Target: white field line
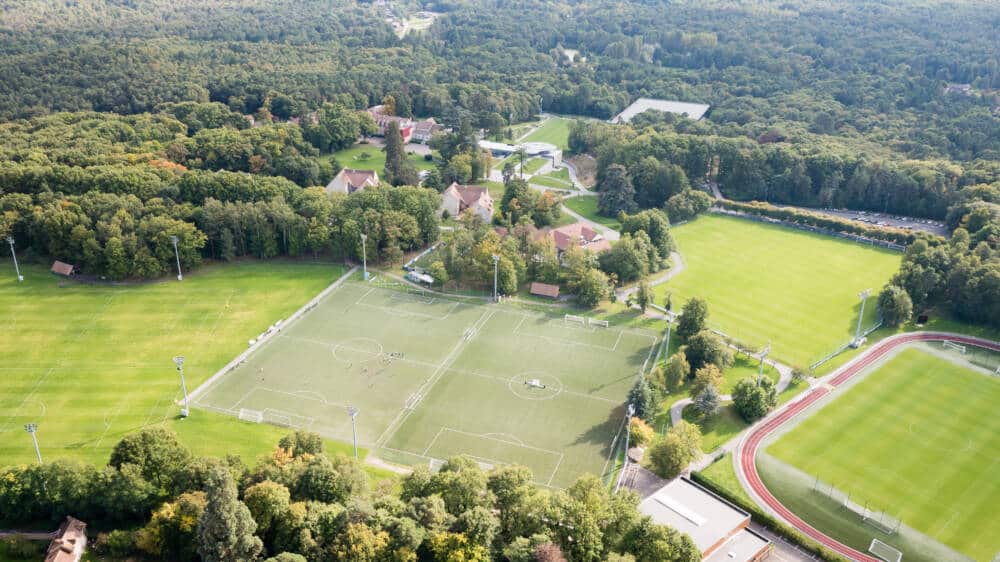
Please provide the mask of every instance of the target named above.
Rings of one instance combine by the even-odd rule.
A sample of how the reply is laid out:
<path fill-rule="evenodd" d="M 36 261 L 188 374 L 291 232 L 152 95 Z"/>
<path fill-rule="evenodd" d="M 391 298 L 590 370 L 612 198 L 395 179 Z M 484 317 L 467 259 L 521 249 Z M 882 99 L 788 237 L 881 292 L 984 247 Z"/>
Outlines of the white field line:
<path fill-rule="evenodd" d="M 471 371 L 463 369 L 451 368 L 448 370 L 460 374 L 495 380 L 505 384 L 510 383 L 510 377 L 502 377 L 478 371 Z M 567 394 L 583 398 L 596 400 L 613 404 L 620 404 L 621 400 L 615 400 L 589 394 L 564 389 L 551 398 L 557 398 L 559 394 Z"/>
<path fill-rule="evenodd" d="M 359 301 L 354 304 L 366 307 L 376 309 L 393 316 L 406 317 L 412 316 L 441 321 L 448 319 L 458 303 L 453 304 L 444 315 L 433 315 L 419 312 L 395 309 L 379 305 L 373 305 Z"/>
<path fill-rule="evenodd" d="M 551 486 L 552 481 L 557 473 L 560 466 L 564 458 L 564 454 L 561 454 L 559 460 L 553 470 L 546 484 L 547 485 Z"/>
<path fill-rule="evenodd" d="M 46 370 L 44 374 L 37 378 L 30 391 L 22 400 L 18 407 L 12 413 L 7 416 L 7 420 L 4 424 L 0 432 L 5 432 L 9 431 L 8 427 L 12 424 L 14 419 L 18 416 L 29 401 L 33 401 L 32 398 L 42 386 L 44 382 L 53 371 L 56 368 L 53 367 Z"/>
<path fill-rule="evenodd" d="M 271 340 L 271 337 L 264 337 L 257 340 L 254 345 L 250 346 L 191 392 L 188 397 L 191 402 L 201 406 L 200 397 L 217 382 L 243 362 L 255 351 Z M 323 299 L 342 285 L 359 267 L 354 266 L 290 316 L 284 321 L 282 325 L 274 334 L 278 334 L 292 324 L 307 312 L 319 304 Z"/>
<path fill-rule="evenodd" d="M 340 349 L 360 353 L 366 353 L 372 355 L 380 355 L 385 353 L 375 353 L 371 351 L 342 345 L 336 342 L 328 342 L 321 340 L 284 335 L 279 335 L 277 337 L 294 341 L 300 341 L 334 349 Z M 393 361 L 398 361 L 431 368 L 437 368 L 441 364 L 402 357 L 404 358 L 394 358 Z"/>
<path fill-rule="evenodd" d="M 616 351 L 622 337 L 622 333 L 623 332 L 619 331 L 615 343 L 612 348 L 611 351 Z"/>
<path fill-rule="evenodd" d="M 439 430 L 434 437 L 424 449 L 422 454 L 426 456 L 428 452 L 431 448 L 436 442 L 441 433 L 446 429 L 443 425 Z"/>
<path fill-rule="evenodd" d="M 471 337 L 463 334 L 449 353 L 430 376 L 415 392 L 421 397 L 408 408 L 403 408 L 386 428 L 376 442 L 376 446 L 381 446 L 389 441 L 394 433 L 405 421 L 412 411 L 416 409 L 437 382 L 447 371 L 448 367 L 456 361 L 464 347 L 478 335 L 481 327 L 485 325 L 495 312 L 495 309 L 489 309 L 470 327 L 474 331 Z"/>
<path fill-rule="evenodd" d="M 622 420 L 620 424 L 619 429 L 615 436 L 612 440 L 608 457 L 602 469 L 601 475 L 602 477 L 607 474 L 608 470 L 608 466 L 611 462 L 616 450 L 616 446 L 618 441 L 625 426 L 625 417 L 622 417 Z"/>
<path fill-rule="evenodd" d="M 552 455 L 563 456 L 563 452 L 527 445 L 506 439 L 490 436 L 493 434 L 477 434 L 449 427 L 443 426 L 442 430 L 480 439 L 485 439 L 509 445 Z"/>

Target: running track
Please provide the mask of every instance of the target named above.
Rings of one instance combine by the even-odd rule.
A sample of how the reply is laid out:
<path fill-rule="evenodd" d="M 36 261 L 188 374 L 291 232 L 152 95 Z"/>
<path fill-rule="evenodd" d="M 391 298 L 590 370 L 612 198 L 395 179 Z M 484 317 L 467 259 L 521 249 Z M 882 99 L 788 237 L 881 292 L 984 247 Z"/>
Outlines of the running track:
<path fill-rule="evenodd" d="M 764 484 L 757 471 L 755 457 L 764 439 L 782 425 L 798 415 L 832 391 L 827 386 L 838 387 L 900 346 L 914 342 L 947 340 L 962 344 L 1000 351 L 1000 343 L 980 338 L 940 332 L 917 332 L 890 337 L 880 341 L 865 352 L 840 368 L 825 380 L 825 384 L 815 387 L 800 399 L 789 404 L 761 423 L 753 426 L 740 443 L 736 455 L 736 469 L 741 477 L 741 481 L 749 485 L 751 494 L 756 498 L 758 504 L 764 505 L 781 519 L 824 546 L 844 557 L 863 562 L 882 562 L 878 559 L 858 551 L 827 536 L 798 517 L 773 496 Z"/>

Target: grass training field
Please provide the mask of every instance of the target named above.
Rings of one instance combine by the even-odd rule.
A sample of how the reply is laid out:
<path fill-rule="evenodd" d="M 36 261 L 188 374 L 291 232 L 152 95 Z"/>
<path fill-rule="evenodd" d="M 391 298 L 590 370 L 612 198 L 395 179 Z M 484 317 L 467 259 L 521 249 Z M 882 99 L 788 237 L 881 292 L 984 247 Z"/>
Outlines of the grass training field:
<path fill-rule="evenodd" d="M 876 294 L 897 270 L 901 260 L 901 254 L 839 239 L 746 220 L 709 214 L 671 230 L 687 268 L 670 281 L 655 288 L 656 302 L 662 305 L 667 291 L 673 294 L 673 306 L 678 309 L 688 298 L 699 296 L 708 300 L 710 313 L 709 325 L 748 345 L 760 347 L 772 340 L 772 356 L 786 362 L 805 367 L 853 338 L 860 306 L 858 292 L 871 288 Z M 865 327 L 876 322 L 875 298 L 871 298 L 865 311 Z M 582 204 L 575 198 L 567 201 L 567 206 Z"/>
<path fill-rule="evenodd" d="M 34 462 L 36 454 L 22 425 L 35 422 L 44 459 L 73 458 L 94 463 L 105 463 L 114 444 L 124 435 L 149 424 L 167 424 L 197 454 L 220 456 L 233 452 L 252 462 L 257 454 L 269 451 L 286 431 L 278 427 L 241 423 L 230 417 L 195 410 L 187 420 L 178 420 L 180 385 L 172 356 L 186 355 L 185 370 L 189 391 L 247 347 L 247 341 L 302 305 L 345 271 L 338 265 L 279 262 L 245 262 L 229 265 L 210 265 L 185 275 L 183 282 L 172 280 L 137 285 L 99 286 L 60 280 L 38 265 L 21 265 L 26 282 L 17 284 L 10 261 L 0 262 L 0 465 Z"/>
<path fill-rule="evenodd" d="M 329 156 L 337 161 L 341 167 L 363 170 L 373 170 L 381 174 L 385 166 L 385 154 L 380 146 L 372 144 L 358 144 L 353 147 L 338 151 Z M 429 170 L 435 167 L 433 162 L 425 160 L 423 156 L 416 154 L 407 154 L 408 158 L 418 170 Z"/>
<path fill-rule="evenodd" d="M 991 561 L 1000 549 L 1000 518 L 996 507 L 1000 504 L 1000 418 L 996 414 L 1000 398 L 1000 378 L 959 364 L 954 359 L 940 357 L 940 344 L 905 349 L 768 447 L 768 454 L 847 493 L 853 502 L 901 519 L 903 523 L 975 559 Z M 847 518 L 860 519 L 844 509 Z M 854 542 L 870 540 L 871 534 Z"/>
<path fill-rule="evenodd" d="M 572 120 L 567 118 L 557 117 L 551 117 L 545 121 L 542 125 L 518 142 L 543 142 L 555 145 L 565 151 L 569 148 L 568 143 L 569 131 Z"/>
<path fill-rule="evenodd" d="M 250 410 L 261 412 L 265 422 L 308 428 L 335 439 L 350 440 L 353 433 L 347 407 L 358 407 L 358 440 L 388 460 L 415 465 L 426 464 L 464 452 L 488 465 L 519 464 L 529 466 L 540 484 L 563 487 L 583 473 L 603 474 L 611 443 L 621 427 L 625 395 L 642 368 L 650 362 L 657 336 L 650 333 L 564 322 L 563 316 L 545 316 L 498 305 L 452 300 L 423 293 L 412 293 L 380 282 L 349 282 L 336 289 L 315 307 L 196 398 L 199 406 L 235 415 Z M 536 379 L 543 388 L 527 384 Z"/>

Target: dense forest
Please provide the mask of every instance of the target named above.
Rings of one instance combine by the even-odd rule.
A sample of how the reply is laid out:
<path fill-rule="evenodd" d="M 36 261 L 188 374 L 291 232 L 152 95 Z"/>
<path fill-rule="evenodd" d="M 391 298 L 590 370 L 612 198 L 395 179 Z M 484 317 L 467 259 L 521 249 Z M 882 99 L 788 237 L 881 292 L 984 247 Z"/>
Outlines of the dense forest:
<path fill-rule="evenodd" d="M 423 467 L 402 478 L 395 487 L 392 480 L 373 485 L 357 459 L 325 453 L 320 435 L 297 431 L 282 438 L 270 455 L 263 455 L 254 466 L 247 466 L 238 458 L 195 458 L 168 429 L 152 428 L 125 436 L 114 448 L 107 466 L 100 467 L 67 461 L 0 469 L 0 524 L 58 523 L 68 512 L 89 521 L 91 534 L 100 529 L 89 548 L 95 553 L 120 559 L 223 562 L 262 560 L 269 562 L 304 562 L 308 559 L 338 562 L 483 562 L 500 559 L 512 562 L 606 561 L 629 562 L 695 562 L 702 558 L 691 538 L 638 513 L 638 497 L 634 492 L 613 493 L 596 477 L 584 476 L 566 490 L 552 491 L 535 486 L 529 469 L 509 465 L 486 472 L 470 457 L 451 457 L 436 474 Z M 28 541 L 8 538 L 2 546 L 17 559 L 39 559 L 38 548 Z"/>

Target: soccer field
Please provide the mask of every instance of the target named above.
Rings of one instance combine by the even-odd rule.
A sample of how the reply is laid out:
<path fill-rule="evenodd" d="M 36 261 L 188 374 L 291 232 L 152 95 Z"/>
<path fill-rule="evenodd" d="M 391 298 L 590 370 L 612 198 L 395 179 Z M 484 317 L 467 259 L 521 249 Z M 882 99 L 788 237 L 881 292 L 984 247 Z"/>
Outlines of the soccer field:
<path fill-rule="evenodd" d="M 671 230 L 687 268 L 670 281 L 655 288 L 656 302 L 662 304 L 668 291 L 673 293 L 673 305 L 677 309 L 689 298 L 697 296 L 709 301 L 709 325 L 751 346 L 761 347 L 771 340 L 773 357 L 804 368 L 852 339 L 860 309 L 859 292 L 869 288 L 877 293 L 898 269 L 902 254 L 834 238 L 746 220 L 709 214 Z M 876 320 L 875 301 L 872 297 L 865 311 L 865 326 L 871 326 Z"/>
<path fill-rule="evenodd" d="M 907 348 L 769 446 L 767 453 L 809 475 L 809 480 L 816 477 L 849 495 L 852 502 L 900 519 L 905 524 L 976 560 L 992 560 L 1000 548 L 1000 471 L 1000 418 L 995 414 L 1000 400 L 1000 378 L 956 362 L 956 358 L 942 357 L 940 344 Z M 863 549 L 873 535 L 893 544 L 894 540 L 873 533 L 853 542 Z M 766 479 L 770 488 L 780 496 L 781 478 Z M 861 519 L 844 508 L 841 516 L 857 522 Z M 796 512 L 809 520 L 809 512 Z"/>
<path fill-rule="evenodd" d="M 485 465 L 522 464 L 532 469 L 537 482 L 561 488 L 583 473 L 604 474 L 612 440 L 620 430 L 625 396 L 641 369 L 651 363 L 657 338 L 654 334 L 566 322 L 562 315 L 546 316 L 498 305 L 467 302 L 352 281 L 341 286 L 233 370 L 199 390 L 196 404 L 213 410 L 248 417 L 258 411 L 265 422 L 306 428 L 336 439 L 350 440 L 353 432 L 347 407 L 358 408 L 357 427 L 359 441 L 390 461 L 422 466 L 458 454 L 469 454 Z"/>
<path fill-rule="evenodd" d="M 35 453 L 22 425 L 35 422 L 44 459 L 71 458 L 99 464 L 106 462 L 112 446 L 124 435 L 150 424 L 167 424 L 196 454 L 239 454 L 252 463 L 256 455 L 271 450 L 284 431 L 279 427 L 245 425 L 225 416 L 199 412 L 185 420 L 178 420 L 180 381 L 171 357 L 186 355 L 185 372 L 190 390 L 246 348 L 247 342 L 277 320 L 288 315 L 345 272 L 340 265 L 278 262 L 246 262 L 229 265 L 211 265 L 186 274 L 182 283 L 172 280 L 135 285 L 101 286 L 66 282 L 50 274 L 44 266 L 22 265 L 26 280 L 18 285 L 9 258 L 0 263 L 0 465 L 34 462 Z"/>

